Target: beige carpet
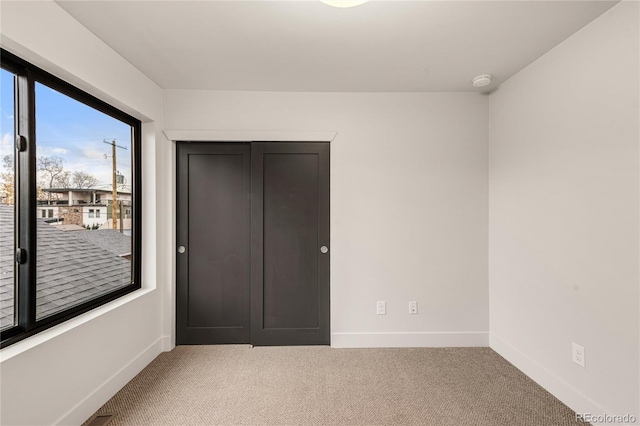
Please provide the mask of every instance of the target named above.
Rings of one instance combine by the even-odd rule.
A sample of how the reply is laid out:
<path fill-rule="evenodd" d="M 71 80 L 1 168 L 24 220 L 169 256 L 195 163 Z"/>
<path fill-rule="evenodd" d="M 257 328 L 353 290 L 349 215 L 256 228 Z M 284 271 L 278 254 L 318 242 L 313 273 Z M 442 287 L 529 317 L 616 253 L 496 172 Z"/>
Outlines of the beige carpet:
<path fill-rule="evenodd" d="M 127 425 L 436 425 L 441 426 L 484 425 L 488 426 L 551 425 L 575 425 L 574 412 L 543 389 L 489 348 L 332 349 L 325 347 L 256 347 L 234 346 L 181 346 L 159 356 L 97 412 L 115 414 L 108 426 Z"/>

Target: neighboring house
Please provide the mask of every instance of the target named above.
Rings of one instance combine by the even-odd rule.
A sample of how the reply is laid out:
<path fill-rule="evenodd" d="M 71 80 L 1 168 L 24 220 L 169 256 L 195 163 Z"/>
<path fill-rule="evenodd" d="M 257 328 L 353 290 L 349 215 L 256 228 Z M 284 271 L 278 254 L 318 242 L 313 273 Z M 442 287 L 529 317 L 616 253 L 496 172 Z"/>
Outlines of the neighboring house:
<path fill-rule="evenodd" d="M 131 262 L 127 259 L 130 252 L 130 238 L 112 230 L 102 231 L 64 231 L 47 223 L 42 219 L 37 219 L 38 246 L 37 287 L 36 301 L 38 317 L 43 317 L 92 299 L 100 295 L 131 283 Z M 14 267 L 14 207 L 0 203 L 0 270 L 12 272 Z M 14 292 L 13 273 L 1 273 L 0 278 L 0 328 L 12 323 Z"/>
<path fill-rule="evenodd" d="M 112 218 L 112 205 L 113 193 L 109 190 L 85 188 L 50 188 L 41 190 L 52 195 L 52 200 L 38 200 L 38 205 L 36 211 L 36 217 L 42 219 L 51 219 L 47 222 L 59 222 L 87 227 L 96 226 L 103 229 L 113 229 Z M 131 192 L 118 191 L 118 201 L 123 203 L 122 209 L 123 229 L 131 230 Z"/>

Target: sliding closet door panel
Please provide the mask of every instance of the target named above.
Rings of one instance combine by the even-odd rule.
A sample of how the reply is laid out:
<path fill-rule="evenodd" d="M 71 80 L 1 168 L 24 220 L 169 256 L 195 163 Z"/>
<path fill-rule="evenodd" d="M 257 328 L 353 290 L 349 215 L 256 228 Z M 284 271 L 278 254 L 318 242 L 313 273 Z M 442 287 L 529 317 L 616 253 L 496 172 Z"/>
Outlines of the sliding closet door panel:
<path fill-rule="evenodd" d="M 329 344 L 329 253 L 321 251 L 322 246 L 329 246 L 329 145 L 325 143 L 253 143 L 252 149 L 252 344 L 261 345 Z"/>
<path fill-rule="evenodd" d="M 218 154 L 216 155 L 191 155 L 189 162 L 189 181 L 198 183 L 189 187 L 189 224 L 190 276 L 188 302 L 189 306 L 188 327 L 231 327 L 243 325 L 243 293 L 236 290 L 242 281 L 244 270 L 244 260 L 242 254 L 245 247 L 242 237 L 244 229 L 242 213 L 244 203 L 243 190 L 243 155 Z"/>
<path fill-rule="evenodd" d="M 263 208 L 264 222 L 264 304 L 264 328 L 317 328 L 319 324 L 318 317 L 318 249 L 319 245 L 318 226 L 318 171 L 319 153 L 285 153 L 283 154 L 264 154 L 263 160 L 264 168 L 263 176 L 264 204 Z"/>
<path fill-rule="evenodd" d="M 248 343 L 250 336 L 250 254 L 249 250 L 250 234 L 250 147 L 246 144 L 229 145 L 212 143 L 208 144 L 182 144 L 178 144 L 178 245 L 183 247 L 178 249 L 178 295 L 177 300 L 178 326 L 177 335 L 179 344 Z"/>

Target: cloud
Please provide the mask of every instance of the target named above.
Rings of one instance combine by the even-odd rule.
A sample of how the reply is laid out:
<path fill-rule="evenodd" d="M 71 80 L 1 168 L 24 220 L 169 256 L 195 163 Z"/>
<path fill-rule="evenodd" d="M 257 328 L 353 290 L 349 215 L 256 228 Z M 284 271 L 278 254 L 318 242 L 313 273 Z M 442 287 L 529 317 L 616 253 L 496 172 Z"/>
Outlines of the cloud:
<path fill-rule="evenodd" d="M 45 145 L 38 145 L 37 150 L 37 156 L 55 156 L 62 157 L 64 161 L 67 161 L 70 153 L 68 149 L 62 147 Z"/>
<path fill-rule="evenodd" d="M 93 148 L 86 148 L 82 150 L 83 154 L 86 158 L 95 159 L 104 159 L 105 154 L 104 150 L 100 150 Z"/>
<path fill-rule="evenodd" d="M 10 146 L 14 145 L 13 144 L 11 133 L 5 133 L 2 137 L 1 142 L 2 143 L 0 143 L 2 147 Z"/>
<path fill-rule="evenodd" d="M 64 155 L 69 153 L 69 150 L 68 150 L 64 148 L 56 147 L 54 147 L 49 150 L 54 154 L 59 154 Z"/>

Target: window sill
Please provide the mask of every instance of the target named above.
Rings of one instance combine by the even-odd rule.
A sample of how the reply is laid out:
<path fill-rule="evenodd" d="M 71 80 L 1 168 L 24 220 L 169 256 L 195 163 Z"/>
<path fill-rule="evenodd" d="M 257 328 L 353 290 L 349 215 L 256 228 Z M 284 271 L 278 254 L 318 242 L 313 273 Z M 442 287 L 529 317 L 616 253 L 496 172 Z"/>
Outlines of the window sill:
<path fill-rule="evenodd" d="M 0 363 L 8 360 L 61 335 L 92 320 L 150 293 L 154 291 L 154 288 L 146 288 L 142 288 L 99 307 L 85 313 L 20 341 L 0 350 Z"/>

